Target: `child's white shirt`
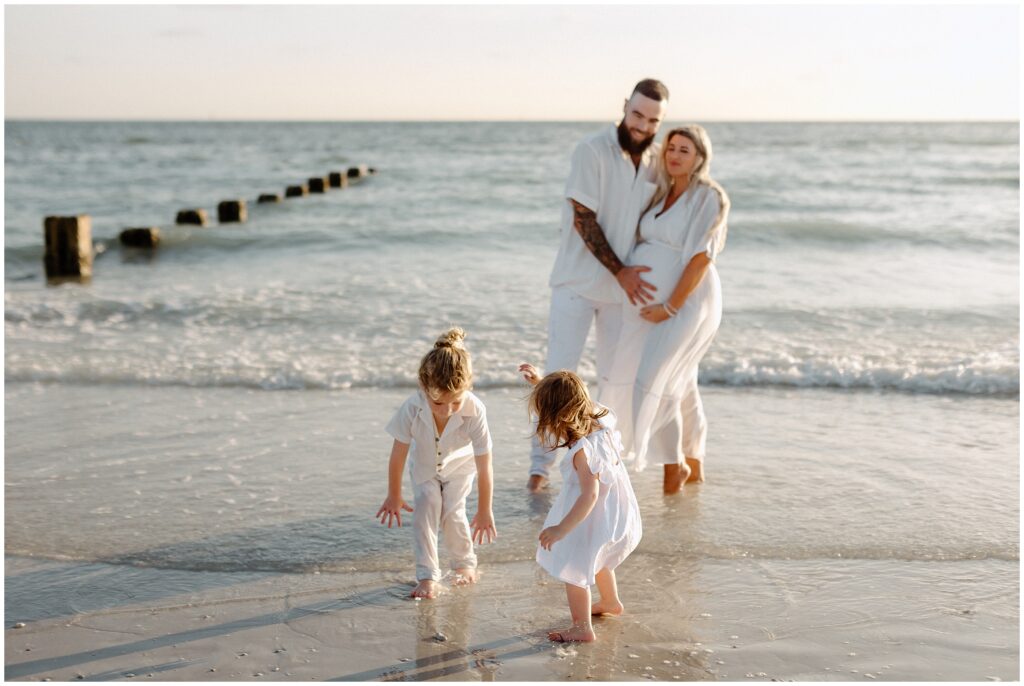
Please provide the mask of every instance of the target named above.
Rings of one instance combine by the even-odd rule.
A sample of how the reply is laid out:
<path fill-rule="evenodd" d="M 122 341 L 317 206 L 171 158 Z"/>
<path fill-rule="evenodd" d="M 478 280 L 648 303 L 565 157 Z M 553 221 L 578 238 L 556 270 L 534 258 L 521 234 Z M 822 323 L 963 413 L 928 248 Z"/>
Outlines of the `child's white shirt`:
<path fill-rule="evenodd" d="M 449 418 L 443 432 L 438 437 L 428 398 L 421 389 L 417 389 L 399 408 L 386 427 L 387 433 L 400 442 L 410 444 L 409 469 L 414 485 L 436 477 L 443 480 L 476 472 L 474 456 L 490 453 L 492 447 L 492 441 L 487 424 L 485 405 L 472 393 L 467 391 L 461 408 Z"/>

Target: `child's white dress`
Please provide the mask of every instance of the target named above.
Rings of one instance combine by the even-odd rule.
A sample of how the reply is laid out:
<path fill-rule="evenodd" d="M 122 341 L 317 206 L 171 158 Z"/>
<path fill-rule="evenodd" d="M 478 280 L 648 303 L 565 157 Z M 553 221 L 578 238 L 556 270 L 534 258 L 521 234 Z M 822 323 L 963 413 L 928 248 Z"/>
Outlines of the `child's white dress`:
<path fill-rule="evenodd" d="M 639 507 L 626 468 L 621 459 L 622 445 L 613 414 L 609 413 L 600 419 L 603 428 L 581 439 L 570 446 L 560 465 L 563 486 L 544 523 L 544 528 L 559 524 L 574 505 L 581 493 L 580 480 L 573 466 L 573 456 L 582 448 L 590 471 L 599 476 L 598 499 L 589 515 L 563 539 L 553 544 L 550 551 L 538 546 L 536 559 L 542 568 L 563 582 L 582 587 L 594 586 L 596 573 L 604 568 L 614 569 L 637 547 L 642 535 Z"/>

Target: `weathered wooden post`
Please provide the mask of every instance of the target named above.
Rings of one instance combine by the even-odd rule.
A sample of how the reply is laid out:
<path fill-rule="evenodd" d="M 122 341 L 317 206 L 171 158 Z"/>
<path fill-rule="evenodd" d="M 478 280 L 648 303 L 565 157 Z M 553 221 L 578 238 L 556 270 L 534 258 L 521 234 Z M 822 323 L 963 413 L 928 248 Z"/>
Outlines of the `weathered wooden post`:
<path fill-rule="evenodd" d="M 348 168 L 347 173 L 348 178 L 354 178 L 358 179 L 368 175 L 368 169 L 367 165 L 360 165 Z"/>
<path fill-rule="evenodd" d="M 328 176 L 330 187 L 335 188 L 346 188 L 348 185 L 348 180 L 346 174 L 342 172 L 330 172 Z"/>
<path fill-rule="evenodd" d="M 178 211 L 176 218 L 176 224 L 192 224 L 201 226 L 205 226 L 207 222 L 207 215 L 205 210 L 201 209 L 187 209 Z"/>
<path fill-rule="evenodd" d="M 303 184 L 294 185 L 286 187 L 285 197 L 302 197 L 308 195 L 307 187 Z"/>
<path fill-rule="evenodd" d="M 119 239 L 122 245 L 127 247 L 146 248 L 155 248 L 159 245 L 160 239 L 160 232 L 159 228 L 153 227 L 140 227 L 138 228 L 125 228 L 119 235 Z"/>
<path fill-rule="evenodd" d="M 308 179 L 308 187 L 310 193 L 324 193 L 327 187 L 327 179 L 324 177 L 312 177 Z"/>
<path fill-rule="evenodd" d="M 71 278 L 85 281 L 91 278 L 93 254 L 91 235 L 91 219 L 87 214 L 76 216 L 49 216 L 44 219 L 44 230 L 45 248 L 44 261 L 47 279 Z"/>
<path fill-rule="evenodd" d="M 259 195 L 257 202 L 260 204 L 267 203 L 278 203 L 282 202 L 282 198 L 279 194 L 271 193 L 265 193 Z"/>
<path fill-rule="evenodd" d="M 245 200 L 226 200 L 219 203 L 218 208 L 218 223 L 244 223 L 247 218 L 247 209 Z"/>

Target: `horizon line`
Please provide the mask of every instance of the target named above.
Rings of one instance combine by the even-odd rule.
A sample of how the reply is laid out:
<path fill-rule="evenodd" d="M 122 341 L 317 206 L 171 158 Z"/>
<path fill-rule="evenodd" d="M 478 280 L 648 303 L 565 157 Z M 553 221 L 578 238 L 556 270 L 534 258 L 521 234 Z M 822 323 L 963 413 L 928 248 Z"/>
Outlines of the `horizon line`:
<path fill-rule="evenodd" d="M 277 123 L 347 123 L 370 124 L 397 123 L 423 124 L 434 123 L 514 123 L 518 124 L 599 123 L 615 123 L 606 119 L 291 119 L 249 118 L 243 119 L 221 118 L 117 118 L 95 117 L 80 118 L 50 117 L 5 117 L 4 122 L 58 123 Z M 757 124 L 785 123 L 820 124 L 858 123 L 869 124 L 930 123 L 1020 123 L 1020 119 L 979 119 L 919 119 L 915 118 L 895 119 L 727 119 L 706 118 L 698 120 L 688 119 L 666 119 L 666 122 L 687 121 L 700 121 L 718 123 Z"/>

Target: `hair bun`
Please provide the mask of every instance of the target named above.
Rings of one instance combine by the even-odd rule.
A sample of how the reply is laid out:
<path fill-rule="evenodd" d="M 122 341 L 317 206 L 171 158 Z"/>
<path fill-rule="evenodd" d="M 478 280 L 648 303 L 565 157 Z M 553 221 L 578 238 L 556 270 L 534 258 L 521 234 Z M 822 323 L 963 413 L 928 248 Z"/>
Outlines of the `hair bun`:
<path fill-rule="evenodd" d="M 441 335 L 436 341 L 434 347 L 450 347 L 460 349 L 465 349 L 463 342 L 466 337 L 465 331 L 461 328 L 457 327 L 453 327 Z"/>

